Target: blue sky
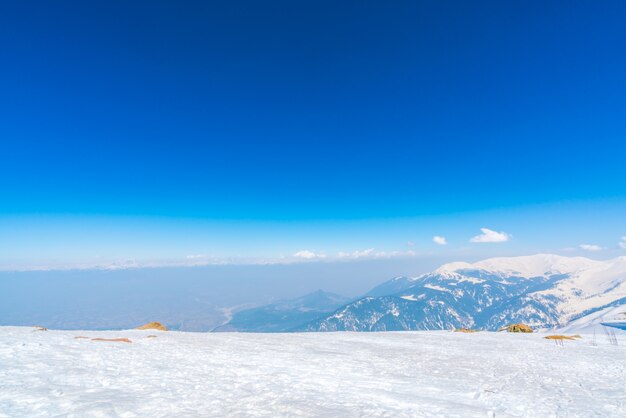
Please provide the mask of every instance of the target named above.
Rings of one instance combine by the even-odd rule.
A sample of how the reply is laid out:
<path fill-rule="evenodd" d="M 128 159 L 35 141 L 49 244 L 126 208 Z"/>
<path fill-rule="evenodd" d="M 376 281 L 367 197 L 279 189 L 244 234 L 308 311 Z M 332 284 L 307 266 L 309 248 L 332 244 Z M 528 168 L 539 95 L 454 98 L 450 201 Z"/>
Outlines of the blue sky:
<path fill-rule="evenodd" d="M 440 257 L 458 259 L 548 251 L 606 257 L 626 254 L 619 241 L 626 235 L 626 57 L 625 2 L 536 2 L 285 2 L 73 2 L 53 2 L 16 2 L 2 6 L 0 41 L 4 58 L 0 71 L 0 263 L 1 269 L 112 265 L 174 265 L 353 260 L 363 258 Z M 486 234 L 498 243 L 469 242 L 485 227 L 501 235 Z M 445 237 L 446 246 L 433 243 L 434 235 Z"/>

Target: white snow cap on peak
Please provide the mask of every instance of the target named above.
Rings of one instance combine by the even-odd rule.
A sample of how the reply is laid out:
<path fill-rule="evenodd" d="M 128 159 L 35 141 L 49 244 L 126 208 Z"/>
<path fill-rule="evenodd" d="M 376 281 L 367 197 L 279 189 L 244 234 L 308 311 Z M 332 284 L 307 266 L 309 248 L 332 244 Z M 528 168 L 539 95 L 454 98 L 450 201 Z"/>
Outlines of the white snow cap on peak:
<path fill-rule="evenodd" d="M 540 276 L 546 273 L 557 274 L 573 273 L 602 265 L 607 262 L 593 260 L 583 257 L 566 257 L 553 254 L 538 254 L 529 256 L 502 257 L 491 258 L 474 263 L 456 262 L 445 264 L 435 271 L 438 272 L 454 272 L 465 269 L 476 269 L 502 273 L 516 273 L 525 276 Z"/>

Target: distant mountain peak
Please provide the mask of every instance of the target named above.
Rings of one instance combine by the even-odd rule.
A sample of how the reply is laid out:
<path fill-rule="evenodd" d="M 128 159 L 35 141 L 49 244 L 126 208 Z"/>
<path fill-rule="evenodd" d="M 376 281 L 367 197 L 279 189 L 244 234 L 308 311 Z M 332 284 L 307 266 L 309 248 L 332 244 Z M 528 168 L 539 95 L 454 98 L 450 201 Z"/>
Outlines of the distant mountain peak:
<path fill-rule="evenodd" d="M 435 273 L 446 273 L 472 269 L 511 274 L 519 274 L 525 276 L 542 276 L 548 274 L 558 274 L 571 273 L 593 267 L 601 264 L 604 262 L 589 259 L 584 257 L 569 257 L 552 254 L 536 254 L 527 256 L 501 257 L 490 258 L 474 263 L 460 262 L 456 262 L 445 264 L 436 270 Z"/>

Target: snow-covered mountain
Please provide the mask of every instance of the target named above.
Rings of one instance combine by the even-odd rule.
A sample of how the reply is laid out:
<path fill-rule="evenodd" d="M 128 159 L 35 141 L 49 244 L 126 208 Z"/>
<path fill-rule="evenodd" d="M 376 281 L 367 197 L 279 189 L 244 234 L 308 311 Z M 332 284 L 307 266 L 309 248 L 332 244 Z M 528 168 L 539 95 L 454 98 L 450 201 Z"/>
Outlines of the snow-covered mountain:
<path fill-rule="evenodd" d="M 228 323 L 214 330 L 216 331 L 266 332 L 281 332 L 291 330 L 325 314 L 329 313 L 350 301 L 347 297 L 319 290 L 296 299 L 286 300 L 259 307 L 243 310 L 235 313 Z"/>
<path fill-rule="evenodd" d="M 606 261 L 598 261 L 580 257 L 566 257 L 548 254 L 540 254 L 532 256 L 493 258 L 471 264 L 462 262 L 446 264 L 434 271 L 414 278 L 400 277 L 385 283 L 372 290 L 368 296 L 343 306 L 331 314 L 313 321 L 298 329 L 308 331 L 332 331 L 341 330 L 364 331 L 449 329 L 459 327 L 469 327 L 493 330 L 511 322 L 522 322 L 541 328 L 563 326 L 573 320 L 602 309 L 626 302 L 626 256 Z"/>

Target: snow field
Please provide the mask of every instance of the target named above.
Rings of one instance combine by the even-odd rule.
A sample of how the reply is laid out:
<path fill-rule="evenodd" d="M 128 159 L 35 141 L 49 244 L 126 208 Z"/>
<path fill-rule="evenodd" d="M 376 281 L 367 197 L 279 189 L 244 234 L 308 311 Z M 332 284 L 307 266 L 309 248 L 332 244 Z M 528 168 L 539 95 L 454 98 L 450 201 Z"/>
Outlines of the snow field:
<path fill-rule="evenodd" d="M 545 334 L 474 333 L 468 334 L 445 332 L 252 334 L 230 333 L 196 333 L 137 331 L 37 331 L 24 327 L 0 327 L 0 417 L 73 416 L 77 417 L 254 416 L 376 416 L 517 417 L 626 416 L 626 338 L 619 333 L 619 345 L 610 345 L 604 335 L 596 335 L 596 346 L 587 334 L 581 341 L 565 341 L 563 347 L 542 338 Z M 80 335 L 95 338 L 129 338 L 133 343 L 95 341 L 73 338 Z"/>

